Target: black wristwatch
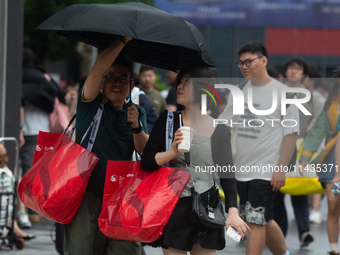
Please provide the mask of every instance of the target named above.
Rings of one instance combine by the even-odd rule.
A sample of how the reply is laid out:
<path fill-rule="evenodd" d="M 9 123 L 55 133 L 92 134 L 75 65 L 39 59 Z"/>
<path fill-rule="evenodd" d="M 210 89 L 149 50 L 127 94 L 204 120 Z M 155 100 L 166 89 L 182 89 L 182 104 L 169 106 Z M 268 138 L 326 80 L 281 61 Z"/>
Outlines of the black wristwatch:
<path fill-rule="evenodd" d="M 130 128 L 132 129 L 132 133 L 134 134 L 138 134 L 142 132 L 143 131 L 143 127 L 141 121 L 139 121 L 139 127 L 137 128 Z"/>

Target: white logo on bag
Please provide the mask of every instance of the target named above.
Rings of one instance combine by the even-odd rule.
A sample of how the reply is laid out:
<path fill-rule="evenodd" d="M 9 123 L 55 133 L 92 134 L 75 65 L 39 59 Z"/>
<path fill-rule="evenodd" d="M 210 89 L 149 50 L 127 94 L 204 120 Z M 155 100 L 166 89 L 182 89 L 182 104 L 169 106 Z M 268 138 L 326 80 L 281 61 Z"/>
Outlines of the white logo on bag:
<path fill-rule="evenodd" d="M 110 180 L 113 182 L 116 182 L 117 180 L 117 176 L 116 175 L 112 175 Z"/>
<path fill-rule="evenodd" d="M 43 149 L 44 148 L 40 145 L 37 145 L 36 148 L 37 151 L 42 151 Z"/>
<path fill-rule="evenodd" d="M 127 174 L 127 177 L 134 177 L 134 174 Z"/>
<path fill-rule="evenodd" d="M 55 148 L 51 146 L 52 147 L 45 147 L 44 149 L 45 151 L 52 150 Z"/>
<path fill-rule="evenodd" d="M 125 178 L 126 177 L 120 176 L 119 177 L 119 185 L 122 183 Z"/>

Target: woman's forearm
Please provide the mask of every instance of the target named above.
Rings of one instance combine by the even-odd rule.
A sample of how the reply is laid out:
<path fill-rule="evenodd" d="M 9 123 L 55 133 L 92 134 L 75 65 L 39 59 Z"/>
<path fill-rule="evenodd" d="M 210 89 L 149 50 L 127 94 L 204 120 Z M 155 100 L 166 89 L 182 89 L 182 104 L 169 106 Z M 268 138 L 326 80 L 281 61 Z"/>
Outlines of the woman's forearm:
<path fill-rule="evenodd" d="M 158 165 L 161 166 L 167 163 L 179 155 L 180 155 L 180 152 L 178 153 L 173 149 L 163 152 L 160 152 L 155 155 L 155 160 Z"/>

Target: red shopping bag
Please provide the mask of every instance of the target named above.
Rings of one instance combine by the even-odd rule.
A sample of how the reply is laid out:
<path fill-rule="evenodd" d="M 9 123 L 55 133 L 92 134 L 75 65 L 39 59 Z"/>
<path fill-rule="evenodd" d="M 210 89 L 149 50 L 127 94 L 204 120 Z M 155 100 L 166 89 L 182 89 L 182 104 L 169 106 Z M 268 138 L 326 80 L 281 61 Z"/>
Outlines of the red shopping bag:
<path fill-rule="evenodd" d="M 98 221 L 100 230 L 108 237 L 123 240 L 143 242 L 152 242 L 159 238 L 163 233 L 163 229 L 170 217 L 182 193 L 190 178 L 190 174 L 182 170 L 168 167 L 163 167 L 157 171 L 151 172 L 142 170 L 139 161 L 108 161 L 103 200 L 103 209 Z"/>
<path fill-rule="evenodd" d="M 39 134 L 32 167 L 20 182 L 18 189 L 18 194 L 25 205 L 50 220 L 66 224 L 72 221 L 82 201 L 89 179 L 91 172 L 99 160 L 96 156 L 64 135 L 56 133 L 49 133 L 40 131 Z"/>

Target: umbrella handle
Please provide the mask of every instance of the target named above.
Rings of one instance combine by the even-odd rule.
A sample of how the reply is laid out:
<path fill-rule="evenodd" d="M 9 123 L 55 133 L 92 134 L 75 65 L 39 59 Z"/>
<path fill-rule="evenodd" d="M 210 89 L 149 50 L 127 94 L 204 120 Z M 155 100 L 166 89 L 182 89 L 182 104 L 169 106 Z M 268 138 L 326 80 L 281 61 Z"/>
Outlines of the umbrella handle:
<path fill-rule="evenodd" d="M 132 99 L 132 77 L 133 71 L 131 67 L 130 72 L 130 79 L 129 90 L 130 88 L 129 96 L 129 100 L 125 105 L 125 115 L 126 125 L 127 127 L 131 127 L 132 123 L 133 122 L 128 122 L 128 106 L 129 108 L 132 104 L 133 106 Z M 121 36 L 120 38 L 122 38 Z M 125 43 L 124 44 L 125 46 Z"/>
<path fill-rule="evenodd" d="M 131 97 L 129 101 L 129 103 L 128 101 L 125 105 L 125 114 L 126 126 L 131 127 L 132 123 L 133 122 L 129 122 L 128 119 L 128 106 L 129 108 L 132 104 Z"/>

